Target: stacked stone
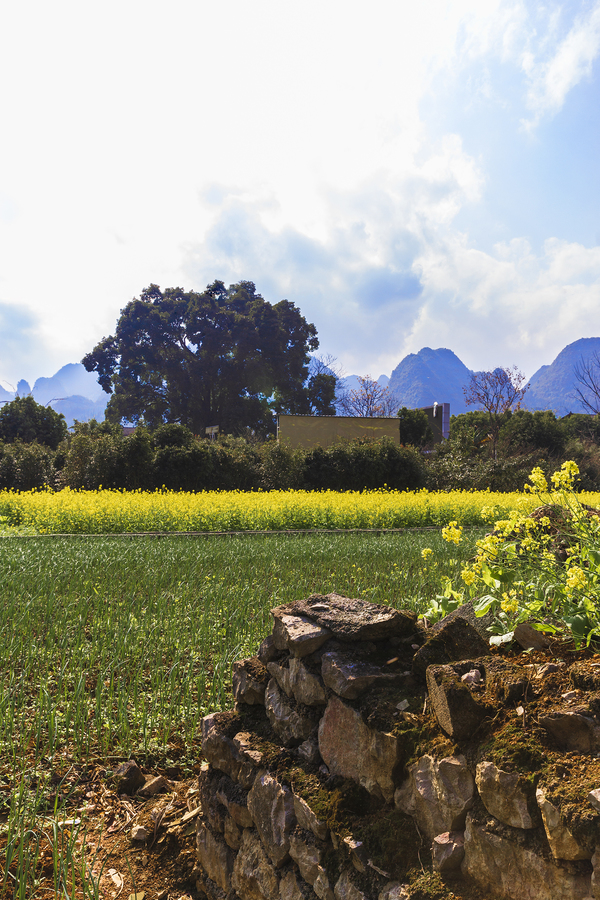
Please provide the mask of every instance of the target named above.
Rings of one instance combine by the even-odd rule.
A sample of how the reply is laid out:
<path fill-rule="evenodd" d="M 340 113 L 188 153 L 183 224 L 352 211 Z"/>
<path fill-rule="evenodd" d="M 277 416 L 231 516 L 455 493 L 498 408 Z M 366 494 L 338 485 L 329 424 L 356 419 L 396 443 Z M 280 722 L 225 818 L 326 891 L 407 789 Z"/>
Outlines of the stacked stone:
<path fill-rule="evenodd" d="M 410 898 L 410 886 L 391 879 L 352 836 L 335 834 L 335 823 L 322 821 L 314 807 L 288 785 L 254 733 L 243 725 L 254 717 L 267 729 L 289 763 L 320 774 L 323 782 L 332 788 L 347 779 L 362 786 L 384 813 L 394 808 L 413 818 L 420 833 L 431 842 L 433 867 L 441 873 L 465 874 L 498 897 L 600 900 L 600 880 L 594 841 L 574 837 L 542 784 L 535 790 L 531 779 L 473 755 L 478 728 L 507 704 L 524 717 L 531 686 L 531 667 L 489 655 L 489 648 L 466 611 L 425 632 L 412 614 L 332 595 L 319 595 L 273 610 L 274 626 L 255 658 L 234 663 L 233 687 L 237 711 L 206 716 L 202 724 L 204 764 L 200 780 L 202 811 L 197 830 L 198 888 L 211 900 L 402 900 Z M 541 724 L 568 751 L 600 756 L 600 727 L 590 705 L 552 710 Z M 442 733 L 457 750 L 443 759 L 427 753 L 406 768 L 402 729 L 393 729 L 394 721 L 423 720 L 423 703 L 432 711 Z M 600 684 L 587 684 L 588 670 L 579 675 L 583 689 L 598 692 Z M 589 799 L 595 815 L 600 809 L 600 790 Z M 383 697 L 386 716 L 370 715 Z"/>
<path fill-rule="evenodd" d="M 233 690 L 238 708 L 261 706 L 277 740 L 298 763 L 331 776 L 356 781 L 383 803 L 393 803 L 395 771 L 400 757 L 400 743 L 394 736 L 366 725 L 361 714 L 351 703 L 372 688 L 396 686 L 401 696 L 403 685 L 412 686 L 412 671 L 400 669 L 404 659 L 412 657 L 417 626 L 415 615 L 333 595 L 316 595 L 304 601 L 273 610 L 274 627 L 255 658 L 234 663 Z M 242 900 L 368 900 L 356 883 L 356 875 L 369 869 L 378 883 L 377 896 L 384 900 L 399 900 L 406 895 L 401 884 L 392 882 L 362 855 L 360 841 L 338 839 L 302 798 L 267 770 L 260 749 L 252 749 L 252 734 L 243 731 L 232 734 L 231 715 L 215 713 L 202 720 L 203 753 L 207 762 L 199 779 L 204 814 L 198 824 L 197 841 L 200 875 L 197 887 L 213 900 L 238 897 Z M 340 859 L 326 868 L 323 861 L 334 853 Z"/>

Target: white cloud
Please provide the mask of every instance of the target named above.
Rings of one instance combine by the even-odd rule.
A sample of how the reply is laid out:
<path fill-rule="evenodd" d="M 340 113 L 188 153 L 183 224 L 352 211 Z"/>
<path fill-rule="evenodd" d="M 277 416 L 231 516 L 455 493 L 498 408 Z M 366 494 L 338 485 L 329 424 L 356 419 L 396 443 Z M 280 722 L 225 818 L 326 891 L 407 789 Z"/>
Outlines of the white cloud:
<path fill-rule="evenodd" d="M 595 331 L 600 301 L 600 247 L 587 248 L 582 245 L 554 239 L 546 240 L 542 254 L 536 255 L 526 241 L 518 239 L 496 247 L 492 255 L 471 248 L 464 236 L 447 234 L 436 247 L 429 247 L 414 264 L 423 285 L 423 307 L 418 321 L 404 344 L 403 352 L 413 352 L 425 344 L 450 346 L 471 369 L 488 369 L 497 365 L 519 365 L 530 376 L 540 365 L 550 362 L 565 345 Z"/>
<path fill-rule="evenodd" d="M 121 308 L 151 282 L 200 289 L 210 280 L 250 278 L 271 302 L 287 295 L 318 326 L 324 348 L 343 356 L 348 371 L 390 371 L 405 348 L 433 342 L 432 332 L 448 345 L 464 332 L 483 355 L 496 308 L 509 324 L 520 322 L 519 347 L 534 346 L 538 333 L 519 305 L 540 309 L 548 302 L 558 318 L 576 315 L 558 308 L 558 297 L 585 305 L 599 277 L 578 244 L 548 244 L 540 257 L 517 236 L 488 255 L 473 249 L 473 236 L 455 232 L 457 213 L 486 205 L 487 161 L 464 150 L 471 145 L 450 118 L 432 138 L 423 122 L 421 102 L 436 78 L 453 86 L 461 73 L 473 78 L 451 98 L 460 113 L 475 94 L 491 110 L 513 100 L 498 69 L 518 82 L 519 115 L 527 97 L 533 121 L 555 112 L 591 68 L 598 52 L 600 1 L 574 18 L 571 6 L 544 7 L 530 0 L 429 0 L 422 5 L 373 0 L 368 9 L 359 0 L 311 0 L 295 5 L 266 0 L 224 0 L 219 5 L 175 0 L 167 6 L 152 2 L 106 0 L 102 7 L 61 0 L 50 5 L 34 0 L 7 9 L 0 78 L 12 88 L 0 95 L 0 115 L 8 137 L 0 147 L 0 297 L 6 303 L 30 312 L 28 333 L 12 319 L 16 345 L 24 334 L 22 358 L 5 350 L 1 364 L 12 368 L 7 377 L 33 379 L 80 357 L 113 328 Z M 506 205 L 518 202 L 507 183 Z M 27 352 L 27 341 L 35 339 L 39 352 Z"/>
<path fill-rule="evenodd" d="M 530 84 L 527 96 L 527 104 L 532 113 L 532 118 L 526 123 L 528 127 L 536 126 L 544 115 L 552 115 L 561 109 L 570 90 L 591 74 L 593 65 L 600 51 L 600 2 L 596 2 L 590 10 L 577 16 L 566 36 L 556 42 L 548 58 L 536 62 L 533 52 L 529 51 L 523 55 L 522 65 Z"/>

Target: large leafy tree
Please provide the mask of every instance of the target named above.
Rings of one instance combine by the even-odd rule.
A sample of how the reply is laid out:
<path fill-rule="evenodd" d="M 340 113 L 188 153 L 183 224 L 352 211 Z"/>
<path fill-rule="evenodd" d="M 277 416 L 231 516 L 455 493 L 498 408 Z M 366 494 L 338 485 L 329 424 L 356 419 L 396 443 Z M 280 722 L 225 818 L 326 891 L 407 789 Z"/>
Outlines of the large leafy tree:
<path fill-rule="evenodd" d="M 334 378 L 329 388 L 308 375 L 309 353 L 319 347 L 315 326 L 307 322 L 293 303 L 283 300 L 273 306 L 262 298 L 251 281 L 243 281 L 228 288 L 218 280 L 201 293 L 174 288 L 163 291 L 154 283 L 122 310 L 114 335 L 104 338 L 82 361 L 88 371 L 97 371 L 99 383 L 111 395 L 106 414 L 108 420 L 142 422 L 153 428 L 165 423 L 179 423 L 190 428 L 193 433 L 204 434 L 205 427 L 217 425 L 222 433 L 238 433 L 248 427 L 263 435 L 273 430 L 273 412 L 328 414 L 334 397 Z"/>

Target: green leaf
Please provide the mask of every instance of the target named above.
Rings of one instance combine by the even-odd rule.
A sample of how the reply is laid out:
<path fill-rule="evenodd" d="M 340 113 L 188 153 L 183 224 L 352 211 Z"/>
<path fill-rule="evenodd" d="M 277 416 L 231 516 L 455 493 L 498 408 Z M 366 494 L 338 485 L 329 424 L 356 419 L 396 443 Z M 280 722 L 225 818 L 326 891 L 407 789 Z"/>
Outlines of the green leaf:
<path fill-rule="evenodd" d="M 480 617 L 484 616 L 497 601 L 497 599 L 490 595 L 485 595 L 473 601 L 473 606 L 476 616 Z"/>
<path fill-rule="evenodd" d="M 578 614 L 571 616 L 565 616 L 564 620 L 570 629 L 572 633 L 577 645 L 579 645 L 587 635 L 590 629 L 590 625 L 587 617 Z"/>

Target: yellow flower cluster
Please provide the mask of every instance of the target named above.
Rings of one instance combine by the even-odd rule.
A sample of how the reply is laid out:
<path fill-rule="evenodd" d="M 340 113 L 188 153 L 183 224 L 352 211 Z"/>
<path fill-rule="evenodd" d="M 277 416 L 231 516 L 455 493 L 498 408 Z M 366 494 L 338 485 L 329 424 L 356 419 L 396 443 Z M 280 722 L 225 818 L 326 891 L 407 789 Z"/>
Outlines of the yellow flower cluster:
<path fill-rule="evenodd" d="M 584 592 L 588 586 L 588 578 L 586 572 L 579 566 L 574 564 L 569 567 L 566 578 L 565 588 L 567 593 L 570 594 Z"/>
<path fill-rule="evenodd" d="M 577 465 L 574 461 L 570 460 L 563 463 L 560 470 L 551 475 L 551 480 L 555 490 L 569 490 L 573 489 L 576 478 L 579 473 L 579 469 Z"/>
<path fill-rule="evenodd" d="M 462 526 L 458 525 L 456 520 L 449 522 L 447 527 L 442 528 L 442 536 L 445 541 L 449 543 L 454 543 L 458 545 L 460 543 L 462 535 Z"/>
<path fill-rule="evenodd" d="M 501 605 L 502 611 L 509 615 L 514 615 L 518 611 L 519 605 L 519 597 L 515 589 L 513 589 L 508 592 L 503 592 L 502 596 Z"/>
<path fill-rule="evenodd" d="M 189 493 L 166 491 L 122 491 L 116 490 L 80 491 L 65 489 L 56 493 L 50 490 L 28 492 L 0 491 L 0 521 L 9 526 L 22 526 L 40 533 L 93 533 L 266 530 L 307 529 L 395 528 L 433 526 L 443 526 L 446 540 L 459 544 L 463 526 L 484 524 L 483 510 L 492 508 L 512 526 L 516 517 L 525 515 L 538 504 L 538 498 L 517 492 L 503 494 L 486 491 L 406 492 L 387 490 L 356 492 L 318 492 L 296 491 L 249 492 L 235 491 Z M 581 495 L 581 501 L 592 506 L 600 506 L 600 495 Z"/>

